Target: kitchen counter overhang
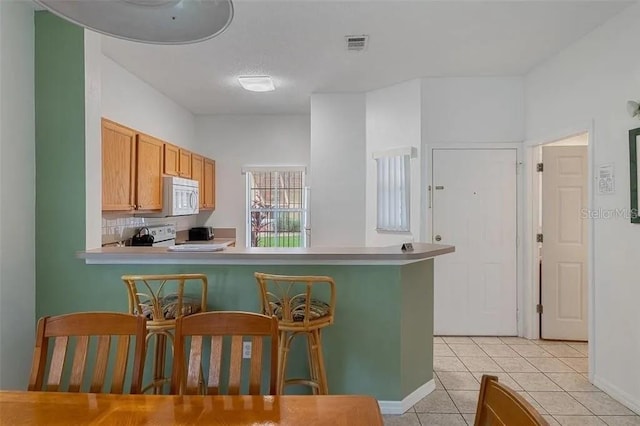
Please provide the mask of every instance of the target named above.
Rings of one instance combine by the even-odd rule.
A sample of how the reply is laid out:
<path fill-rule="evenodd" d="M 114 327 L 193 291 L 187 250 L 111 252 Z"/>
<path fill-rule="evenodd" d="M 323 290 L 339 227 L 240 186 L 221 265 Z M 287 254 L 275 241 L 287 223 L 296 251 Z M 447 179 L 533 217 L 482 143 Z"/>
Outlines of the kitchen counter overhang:
<path fill-rule="evenodd" d="M 255 248 L 229 247 L 219 252 L 181 252 L 171 251 L 164 247 L 106 247 L 78 252 L 77 256 L 85 260 L 87 264 L 188 264 L 211 265 L 262 265 L 267 264 L 284 265 L 403 265 L 417 262 L 456 251 L 454 246 L 422 243 L 413 243 L 414 251 L 402 251 L 400 246 L 378 247 L 322 247 L 300 248 Z"/>

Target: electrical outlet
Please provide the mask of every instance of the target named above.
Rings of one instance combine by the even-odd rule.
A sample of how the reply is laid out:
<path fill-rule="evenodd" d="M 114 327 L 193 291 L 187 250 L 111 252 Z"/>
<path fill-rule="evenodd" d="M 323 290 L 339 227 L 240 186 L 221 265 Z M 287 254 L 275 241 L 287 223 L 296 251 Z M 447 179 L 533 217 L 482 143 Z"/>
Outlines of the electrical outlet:
<path fill-rule="evenodd" d="M 243 359 L 249 359 L 251 358 L 252 348 L 252 342 L 248 341 L 244 341 L 246 342 L 243 342 Z"/>

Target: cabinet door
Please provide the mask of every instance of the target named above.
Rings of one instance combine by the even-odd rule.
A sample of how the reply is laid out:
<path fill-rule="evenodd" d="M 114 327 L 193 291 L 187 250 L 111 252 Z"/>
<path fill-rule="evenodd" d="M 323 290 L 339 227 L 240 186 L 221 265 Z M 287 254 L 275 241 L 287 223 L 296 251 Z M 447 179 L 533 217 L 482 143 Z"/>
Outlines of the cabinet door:
<path fill-rule="evenodd" d="M 192 178 L 192 153 L 189 151 L 183 149 L 179 149 L 179 176 L 186 178 Z"/>
<path fill-rule="evenodd" d="M 180 149 L 176 146 L 172 145 L 168 143 L 164 143 L 164 174 L 174 176 L 179 176 L 180 164 L 180 157 L 179 153 Z"/>
<path fill-rule="evenodd" d="M 161 141 L 150 136 L 142 134 L 138 134 L 137 145 L 137 180 L 136 197 L 138 210 L 162 210 L 162 202 L 163 188 L 162 181 L 163 159 L 163 148 L 165 144 Z"/>
<path fill-rule="evenodd" d="M 203 209 L 211 210 L 215 210 L 215 161 L 207 158 L 204 158 L 204 182 L 203 186 L 204 188 L 202 197 L 203 199 Z"/>
<path fill-rule="evenodd" d="M 135 209 L 135 161 L 136 155 L 135 132 L 131 129 L 122 126 L 102 118 L 102 211 L 129 211 Z"/>
<path fill-rule="evenodd" d="M 204 204 L 204 170 L 203 168 L 204 164 L 204 160 L 202 156 L 196 154 L 192 154 L 192 174 L 191 179 L 198 181 L 199 187 L 199 208 L 202 209 Z"/>

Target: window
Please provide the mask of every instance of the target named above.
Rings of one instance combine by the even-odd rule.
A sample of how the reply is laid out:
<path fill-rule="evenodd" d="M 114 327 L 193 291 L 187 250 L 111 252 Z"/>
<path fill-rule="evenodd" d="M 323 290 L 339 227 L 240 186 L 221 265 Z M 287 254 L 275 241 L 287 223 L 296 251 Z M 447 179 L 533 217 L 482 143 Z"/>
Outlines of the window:
<path fill-rule="evenodd" d="M 307 232 L 308 210 L 307 206 L 308 190 L 305 186 L 305 167 L 251 167 L 242 170 L 246 174 L 247 192 L 247 247 L 307 247 Z"/>
<path fill-rule="evenodd" d="M 377 164 L 377 231 L 410 232 L 410 160 L 414 153 L 414 148 L 402 148 L 373 154 Z"/>

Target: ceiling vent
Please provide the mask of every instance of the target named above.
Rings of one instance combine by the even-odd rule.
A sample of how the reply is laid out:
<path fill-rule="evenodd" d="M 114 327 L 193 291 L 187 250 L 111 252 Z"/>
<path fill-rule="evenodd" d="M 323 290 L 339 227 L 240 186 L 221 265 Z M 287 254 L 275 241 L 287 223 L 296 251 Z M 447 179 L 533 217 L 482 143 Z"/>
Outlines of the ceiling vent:
<path fill-rule="evenodd" d="M 345 37 L 348 51 L 362 51 L 366 49 L 368 40 L 368 35 L 349 35 Z"/>

